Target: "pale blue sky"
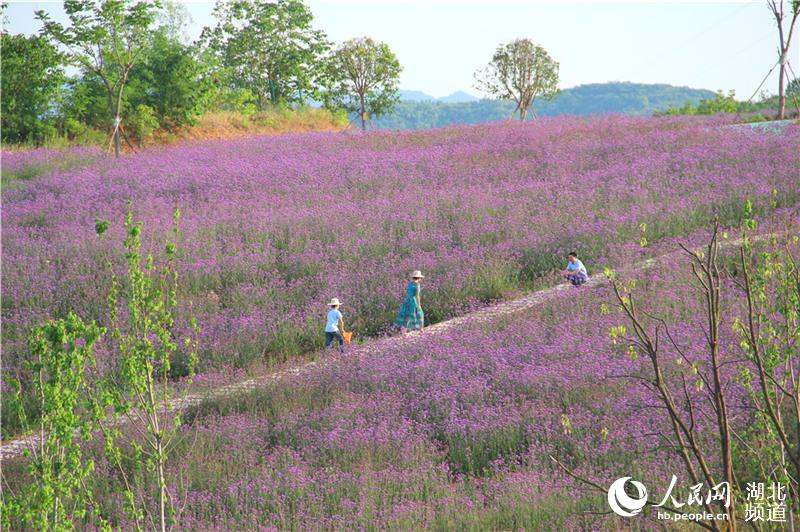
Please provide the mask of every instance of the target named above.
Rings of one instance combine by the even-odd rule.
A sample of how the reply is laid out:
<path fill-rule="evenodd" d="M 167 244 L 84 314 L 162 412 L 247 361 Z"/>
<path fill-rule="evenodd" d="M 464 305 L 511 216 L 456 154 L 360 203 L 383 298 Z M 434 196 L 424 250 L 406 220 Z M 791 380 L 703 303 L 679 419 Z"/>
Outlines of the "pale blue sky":
<path fill-rule="evenodd" d="M 747 2 L 655 1 L 530 1 L 508 0 L 492 1 L 418 0 L 404 1 L 360 0 L 355 1 L 307 0 L 315 16 L 316 26 L 337 43 L 362 34 L 388 43 L 404 66 L 401 88 L 420 90 L 439 97 L 461 89 L 477 95 L 472 74 L 488 62 L 497 44 L 525 36 L 543 45 L 560 64 L 562 89 L 585 83 L 619 81 L 684 85 L 697 88 L 735 90 L 738 99 L 748 99 L 777 58 L 777 34 L 765 0 Z M 32 33 L 40 28 L 32 13 L 39 8 L 63 16 L 60 2 L 24 2 L 11 0 L 8 11 L 10 33 Z M 190 1 L 184 2 L 193 18 L 190 37 L 196 37 L 204 25 L 212 25 L 213 1 Z M 800 74 L 800 48 L 795 37 L 790 61 L 796 73 Z M 777 91 L 777 76 L 775 71 L 764 86 L 771 94 Z"/>

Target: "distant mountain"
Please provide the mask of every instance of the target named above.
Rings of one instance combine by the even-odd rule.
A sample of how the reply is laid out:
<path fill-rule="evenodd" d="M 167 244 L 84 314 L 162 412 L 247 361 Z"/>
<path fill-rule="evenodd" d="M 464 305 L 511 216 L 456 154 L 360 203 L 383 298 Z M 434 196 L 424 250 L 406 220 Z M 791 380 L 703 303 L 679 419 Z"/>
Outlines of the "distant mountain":
<path fill-rule="evenodd" d="M 615 113 L 646 115 L 672 107 L 679 107 L 688 102 L 695 104 L 701 100 L 713 98 L 715 93 L 708 90 L 673 86 L 666 84 L 641 84 L 625 82 L 613 82 L 582 85 L 562 90 L 558 96 L 550 101 L 537 101 L 534 107 L 538 116 L 573 115 L 585 116 L 594 114 Z M 510 116 L 515 106 L 512 102 L 476 98 L 461 91 L 440 99 L 436 99 L 420 91 L 401 91 L 401 100 L 392 113 L 370 121 L 371 127 L 394 129 L 419 129 L 439 127 L 455 124 L 475 124 L 503 120 Z"/>
<path fill-rule="evenodd" d="M 480 98 L 471 94 L 459 90 L 447 96 L 441 97 L 437 99 L 437 101 L 444 102 L 467 102 L 478 101 Z"/>
<path fill-rule="evenodd" d="M 538 102 L 535 107 L 538 115 L 549 116 L 562 114 L 581 115 L 615 113 L 646 115 L 672 107 L 681 106 L 688 101 L 696 103 L 702 99 L 714 98 L 715 92 L 708 90 L 674 86 L 666 84 L 640 84 L 625 82 L 613 82 L 609 83 L 587 84 L 564 90 L 550 102 Z"/>
<path fill-rule="evenodd" d="M 480 100 L 478 97 L 461 90 L 455 92 L 447 96 L 437 98 L 422 91 L 416 90 L 408 90 L 402 89 L 398 91 L 401 101 L 410 101 L 414 102 L 427 101 L 454 102 L 468 102 Z"/>
<path fill-rule="evenodd" d="M 432 96 L 421 91 L 415 90 L 402 90 L 402 89 L 398 91 L 401 101 L 432 101 L 437 99 Z"/>

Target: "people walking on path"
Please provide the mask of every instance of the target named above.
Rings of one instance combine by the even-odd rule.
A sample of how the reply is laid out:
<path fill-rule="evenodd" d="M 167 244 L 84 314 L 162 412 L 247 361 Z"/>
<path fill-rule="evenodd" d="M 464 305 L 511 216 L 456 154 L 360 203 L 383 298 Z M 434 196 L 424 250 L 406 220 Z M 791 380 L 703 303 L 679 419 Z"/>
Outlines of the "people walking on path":
<path fill-rule="evenodd" d="M 395 320 L 395 325 L 399 327 L 401 331 L 406 332 L 410 330 L 421 330 L 424 325 L 424 313 L 421 305 L 420 290 L 420 284 L 424 276 L 418 269 L 411 273 L 411 280 L 407 286 L 405 298 Z"/>
<path fill-rule="evenodd" d="M 332 344 L 335 338 L 338 341 L 341 353 L 345 353 L 345 339 L 342 333 L 345 331 L 342 312 L 339 310 L 340 304 L 339 298 L 332 298 L 328 305 L 330 309 L 327 314 L 325 333 L 326 338 L 323 351 L 326 351 Z"/>
<path fill-rule="evenodd" d="M 588 273 L 583 263 L 579 260 L 576 252 L 571 252 L 568 256 L 568 262 L 567 269 L 562 272 L 565 278 L 575 286 L 579 286 L 585 283 L 588 279 Z"/>

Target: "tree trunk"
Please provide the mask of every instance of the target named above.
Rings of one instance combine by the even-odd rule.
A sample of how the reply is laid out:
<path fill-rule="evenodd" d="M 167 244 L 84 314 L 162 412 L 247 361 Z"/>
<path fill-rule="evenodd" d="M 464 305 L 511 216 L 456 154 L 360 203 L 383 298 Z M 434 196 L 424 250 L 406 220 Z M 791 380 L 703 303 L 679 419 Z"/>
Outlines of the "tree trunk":
<path fill-rule="evenodd" d="M 156 453 L 157 459 L 159 490 L 160 513 L 161 527 L 161 532 L 166 532 L 166 482 L 164 468 L 164 451 L 160 435 L 158 436 Z"/>
<path fill-rule="evenodd" d="M 714 389 L 713 394 L 719 432 L 722 464 L 730 498 L 730 504 L 725 510 L 728 516 L 728 530 L 732 532 L 736 530 L 735 498 L 733 495 L 734 481 L 729 417 L 722 383 L 721 366 L 719 358 L 719 328 L 721 320 L 721 291 L 719 270 L 717 264 L 718 244 L 717 239 L 718 223 L 715 219 L 714 234 L 711 244 L 708 249 L 708 261 L 705 269 L 707 288 L 707 313 L 709 329 L 708 334 L 708 339 L 711 356 Z"/>
<path fill-rule="evenodd" d="M 108 103 L 110 112 L 112 116 L 113 132 L 112 132 L 115 151 L 115 157 L 120 157 L 120 147 L 121 149 L 119 134 L 119 106 L 115 106 L 114 101 L 114 96 L 112 87 L 106 82 Z"/>
<path fill-rule="evenodd" d="M 120 138 L 121 116 L 121 110 L 125 84 L 127 79 L 127 71 L 120 81 L 117 98 L 117 103 L 115 113 L 115 153 L 116 157 L 120 157 Z"/>
<path fill-rule="evenodd" d="M 120 137 L 119 126 L 121 122 L 121 119 L 117 113 L 114 120 L 115 127 L 114 134 L 114 139 L 115 157 L 120 157 L 121 147 Z"/>
<path fill-rule="evenodd" d="M 366 131 L 366 116 L 365 101 L 365 97 L 363 93 L 361 93 L 360 96 L 360 113 L 361 117 L 362 131 Z"/>
<path fill-rule="evenodd" d="M 780 62 L 779 81 L 779 88 L 778 103 L 779 107 L 778 112 L 778 118 L 782 120 L 785 118 L 785 104 L 786 100 L 785 91 L 785 79 L 786 65 L 785 60 L 788 50 L 784 50 L 781 56 Z"/>

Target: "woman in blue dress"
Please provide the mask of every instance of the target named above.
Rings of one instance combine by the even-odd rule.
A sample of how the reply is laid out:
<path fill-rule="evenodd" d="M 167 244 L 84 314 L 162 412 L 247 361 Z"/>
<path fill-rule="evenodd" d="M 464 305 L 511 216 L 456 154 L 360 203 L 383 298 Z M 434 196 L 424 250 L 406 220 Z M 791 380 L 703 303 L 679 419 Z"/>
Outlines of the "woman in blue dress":
<path fill-rule="evenodd" d="M 411 330 L 422 330 L 424 323 L 424 313 L 421 306 L 420 291 L 420 283 L 424 277 L 420 271 L 417 270 L 411 273 L 411 282 L 407 285 L 406 295 L 394 323 L 404 332 Z"/>

